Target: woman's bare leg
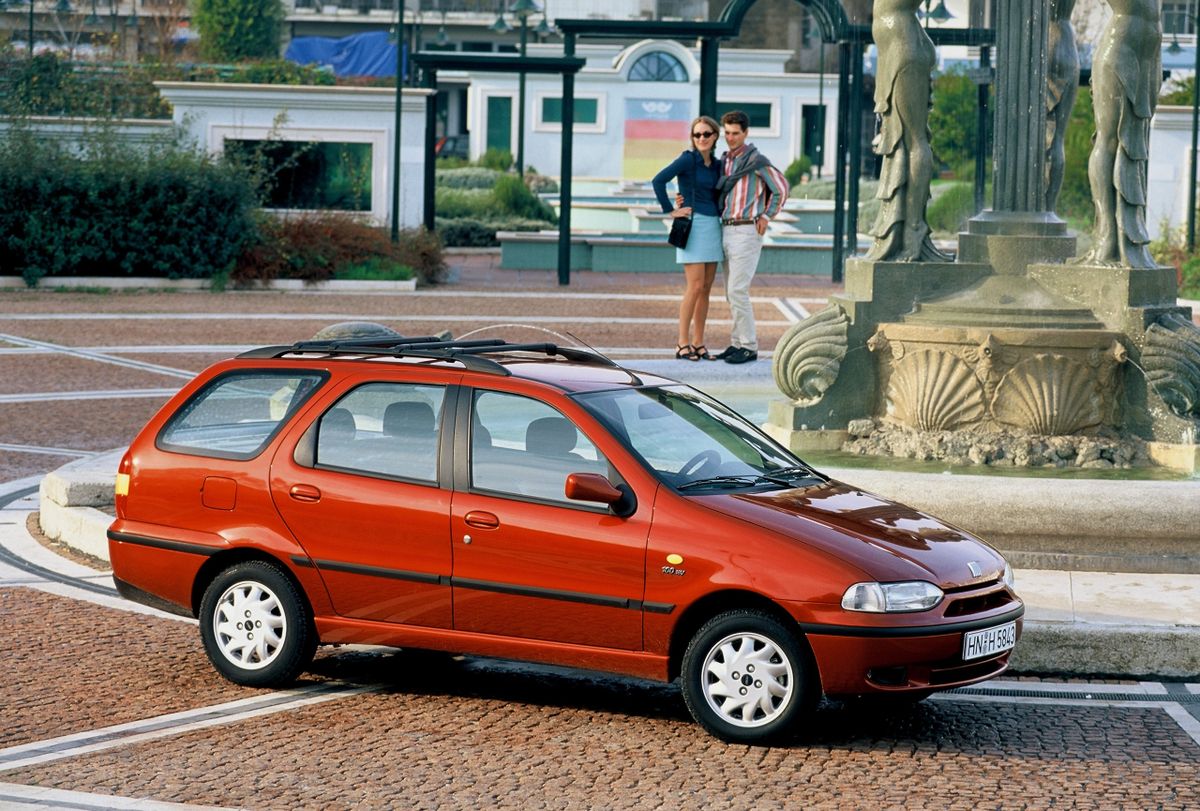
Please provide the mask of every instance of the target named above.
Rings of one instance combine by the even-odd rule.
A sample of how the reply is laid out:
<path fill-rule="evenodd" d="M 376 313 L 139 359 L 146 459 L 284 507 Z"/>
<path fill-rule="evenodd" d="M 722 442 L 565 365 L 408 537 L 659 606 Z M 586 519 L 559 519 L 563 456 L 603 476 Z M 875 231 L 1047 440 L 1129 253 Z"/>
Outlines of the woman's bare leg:
<path fill-rule="evenodd" d="M 678 344 L 681 346 L 689 344 L 689 334 L 703 283 L 705 264 L 701 263 L 689 263 L 684 265 L 684 269 L 686 285 L 679 312 Z M 707 299 L 704 306 L 707 307 Z"/>
<path fill-rule="evenodd" d="M 711 292 L 715 277 L 717 263 L 703 263 L 699 289 L 693 312 L 692 323 L 693 346 L 705 346 L 704 336 Z"/>

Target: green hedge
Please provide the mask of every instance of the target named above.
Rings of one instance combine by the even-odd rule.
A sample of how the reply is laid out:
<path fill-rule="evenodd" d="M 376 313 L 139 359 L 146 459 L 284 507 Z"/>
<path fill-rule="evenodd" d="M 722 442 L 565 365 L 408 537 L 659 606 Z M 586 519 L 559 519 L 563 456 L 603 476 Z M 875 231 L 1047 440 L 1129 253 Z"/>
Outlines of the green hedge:
<path fill-rule="evenodd" d="M 447 169 L 438 169 L 436 173 L 436 186 L 455 189 L 491 189 L 502 173 L 496 170 L 482 167 L 466 166 L 461 168 Z"/>
<path fill-rule="evenodd" d="M 436 225 L 436 232 L 442 243 L 447 247 L 494 247 L 500 244 L 496 236 L 498 231 L 538 231 L 553 227 L 545 221 L 522 218 L 509 218 L 479 219 L 470 217 L 444 218 L 439 216 Z"/>
<path fill-rule="evenodd" d="M 9 131 L 0 143 L 0 235 L 0 269 L 7 275 L 21 274 L 30 286 L 46 275 L 122 276 L 166 276 L 172 278 L 208 278 L 227 271 L 245 246 L 255 238 L 255 193 L 243 174 L 210 158 L 176 145 L 158 145 L 141 154 L 119 144 L 115 138 L 100 138 L 87 153 L 79 154 L 18 127 Z"/>

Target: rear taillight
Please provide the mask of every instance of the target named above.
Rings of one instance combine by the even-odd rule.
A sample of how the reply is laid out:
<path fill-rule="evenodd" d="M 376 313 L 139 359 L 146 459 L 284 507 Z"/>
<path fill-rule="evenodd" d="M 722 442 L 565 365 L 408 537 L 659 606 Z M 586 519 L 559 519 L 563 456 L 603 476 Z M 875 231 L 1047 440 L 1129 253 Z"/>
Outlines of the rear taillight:
<path fill-rule="evenodd" d="M 128 451 L 121 459 L 115 481 L 114 498 L 116 513 L 119 518 L 124 518 L 131 482 L 132 460 Z"/>

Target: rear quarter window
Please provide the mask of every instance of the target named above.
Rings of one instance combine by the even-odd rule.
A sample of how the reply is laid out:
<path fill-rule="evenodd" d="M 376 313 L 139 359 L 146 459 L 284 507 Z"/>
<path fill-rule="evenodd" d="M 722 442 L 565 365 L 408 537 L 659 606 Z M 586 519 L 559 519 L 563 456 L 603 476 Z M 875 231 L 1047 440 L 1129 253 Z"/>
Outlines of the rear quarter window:
<path fill-rule="evenodd" d="M 226 373 L 216 378 L 185 402 L 159 433 L 156 444 L 160 450 L 234 460 L 248 460 L 260 454 L 295 412 L 327 378 L 327 374 L 315 371 L 285 371 L 250 370 Z"/>

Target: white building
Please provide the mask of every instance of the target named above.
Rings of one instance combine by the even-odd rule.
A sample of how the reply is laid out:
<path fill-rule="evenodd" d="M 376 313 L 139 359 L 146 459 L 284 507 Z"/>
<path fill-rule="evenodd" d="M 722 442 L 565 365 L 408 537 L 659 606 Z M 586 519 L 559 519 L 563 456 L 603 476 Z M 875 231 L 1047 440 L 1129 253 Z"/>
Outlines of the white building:
<path fill-rule="evenodd" d="M 699 111 L 699 51 L 669 40 L 646 40 L 629 46 L 581 44 L 575 52 L 587 62 L 576 78 L 573 171 L 575 177 L 634 180 L 647 180 L 689 146 L 689 125 Z M 751 117 L 750 141 L 781 169 L 804 153 L 830 173 L 836 140 L 837 74 L 815 75 L 783 72 L 791 51 L 720 50 L 718 110 L 744 109 Z M 439 83 L 466 84 L 466 124 L 473 158 L 493 147 L 516 152 L 518 117 L 518 78 L 516 74 L 466 74 L 447 71 L 439 73 Z M 525 116 L 525 163 L 548 175 L 560 175 L 562 82 L 560 76 L 530 75 L 526 79 Z M 561 45 L 530 46 L 529 55 L 561 55 Z"/>

